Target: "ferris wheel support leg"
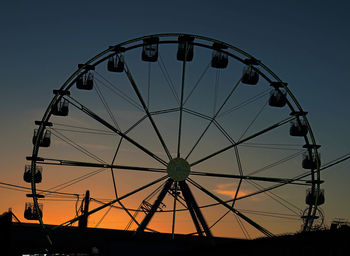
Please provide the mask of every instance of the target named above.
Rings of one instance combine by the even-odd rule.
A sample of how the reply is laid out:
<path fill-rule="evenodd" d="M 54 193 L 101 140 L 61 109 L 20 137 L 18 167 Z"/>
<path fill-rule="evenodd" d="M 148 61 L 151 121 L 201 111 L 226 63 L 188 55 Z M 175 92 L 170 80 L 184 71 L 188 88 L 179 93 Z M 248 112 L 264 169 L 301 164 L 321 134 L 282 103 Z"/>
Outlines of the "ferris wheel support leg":
<path fill-rule="evenodd" d="M 173 182 L 173 181 L 170 177 L 166 182 L 158 197 L 152 206 L 150 210 L 142 221 L 138 228 L 137 227 L 136 233 L 144 231 L 148 224 L 151 220 L 154 214 L 159 207 L 170 188 Z"/>
<path fill-rule="evenodd" d="M 201 212 L 196 201 L 195 200 L 191 191 L 186 182 L 180 180 L 179 184 L 182 192 L 187 204 L 198 233 L 200 236 L 204 232 L 202 232 L 198 222 L 199 221 L 207 237 L 212 237 L 211 231 L 210 230 L 206 222 L 204 217 Z M 190 209 L 192 209 L 192 213 L 191 211 Z"/>
<path fill-rule="evenodd" d="M 180 188 L 185 199 L 187 206 L 187 207 L 189 211 L 194 224 L 196 228 L 197 232 L 199 236 L 203 236 L 203 232 L 201 228 L 198 220 L 194 210 L 191 203 L 190 204 L 190 200 L 186 199 L 188 198 L 187 192 L 186 190 L 181 187 L 183 187 L 182 182 L 179 182 Z"/>

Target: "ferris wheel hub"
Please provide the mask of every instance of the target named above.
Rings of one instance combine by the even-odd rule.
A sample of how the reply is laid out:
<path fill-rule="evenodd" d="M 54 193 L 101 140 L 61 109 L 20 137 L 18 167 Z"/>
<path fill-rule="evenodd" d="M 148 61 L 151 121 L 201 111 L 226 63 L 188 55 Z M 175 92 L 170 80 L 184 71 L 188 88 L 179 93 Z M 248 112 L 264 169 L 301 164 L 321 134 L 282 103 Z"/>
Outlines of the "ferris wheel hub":
<path fill-rule="evenodd" d="M 167 167 L 167 172 L 170 177 L 171 178 L 175 181 L 183 181 L 189 176 L 190 172 L 190 166 L 188 162 L 185 159 L 181 158 L 175 158 L 171 160 L 170 161 Z"/>

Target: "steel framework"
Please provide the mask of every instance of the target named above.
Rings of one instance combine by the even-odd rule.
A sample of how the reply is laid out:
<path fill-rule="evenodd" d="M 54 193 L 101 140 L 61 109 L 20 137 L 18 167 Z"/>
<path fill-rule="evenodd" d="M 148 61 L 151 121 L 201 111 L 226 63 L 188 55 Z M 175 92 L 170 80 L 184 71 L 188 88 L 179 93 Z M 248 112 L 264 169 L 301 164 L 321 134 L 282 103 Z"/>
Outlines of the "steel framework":
<path fill-rule="evenodd" d="M 98 168 L 102 170 L 111 170 L 115 198 L 83 214 L 89 216 L 108 207 L 122 209 L 136 225 L 135 233 L 154 229 L 148 227 L 154 215 L 163 212 L 172 213 L 171 232 L 173 239 L 175 233 L 176 213 L 188 212 L 196 231 L 192 233 L 201 236 L 213 237 L 212 228 L 229 213 L 233 214 L 244 232 L 244 223 L 266 236 L 274 234 L 236 206 L 241 200 L 264 194 L 279 201 L 278 196 L 274 191 L 290 186 L 303 188 L 307 186 L 316 196 L 314 204 L 309 205 L 303 217 L 303 231 L 311 230 L 317 209 L 321 181 L 320 176 L 320 161 L 317 144 L 305 112 L 285 82 L 260 61 L 242 50 L 224 42 L 203 36 L 173 33 L 152 35 L 136 38 L 110 47 L 81 65 L 77 69 L 55 93 L 41 120 L 37 123 L 38 127 L 31 156 L 27 158 L 31 163 L 33 201 L 38 213 L 39 192 L 34 177 L 37 165 L 88 168 Z M 286 108 L 290 114 L 261 128 L 247 136 L 246 135 L 261 114 L 266 104 L 258 112 L 238 136 L 232 132 L 232 126 L 238 123 L 236 119 L 231 123 L 221 120 L 237 109 L 256 101 L 266 94 L 256 94 L 237 105 L 237 100 L 233 98 L 240 89 L 247 73 L 236 76 L 236 81 L 225 90 L 220 91 L 219 80 L 227 65 L 225 57 L 230 67 L 248 67 L 250 71 L 259 76 L 268 87 L 278 93 L 285 92 Z M 299 125 L 305 125 L 307 132 L 300 136 L 304 142 L 304 151 L 314 164 L 305 174 L 305 170 L 289 177 L 280 177 L 275 174 L 260 176 L 254 174 L 295 158 L 298 154 L 288 156 L 269 165 L 247 174 L 245 163 L 241 161 L 241 147 L 270 148 L 281 148 L 282 144 L 273 142 L 261 143 L 259 139 L 276 132 L 281 127 L 294 120 Z M 79 114 L 99 124 L 105 130 L 99 130 L 93 127 L 86 128 L 83 132 L 115 136 L 119 139 L 115 146 L 115 152 L 110 160 L 105 160 L 83 148 L 83 143 L 76 143 L 63 134 L 64 129 L 55 128 L 62 125 L 66 132 L 77 132 L 78 127 L 69 123 L 59 124 L 53 115 L 63 98 Z M 198 96 L 196 104 L 206 110 L 208 102 L 203 96 L 214 98 L 212 113 L 190 104 L 210 67 L 206 66 L 198 80 L 189 82 L 189 71 L 198 72 L 191 63 L 198 64 L 194 50 L 201 56 L 206 52 L 212 53 L 211 66 L 215 71 L 216 78 L 213 92 Z M 68 160 L 54 157 L 46 157 L 42 148 L 41 139 L 47 130 L 51 131 L 55 136 L 96 161 L 81 161 L 82 157 Z M 164 175 L 133 189 L 121 196 L 117 190 L 118 181 L 114 174 L 123 170 L 135 173 L 162 174 Z M 160 182 L 164 182 L 154 194 L 156 198 L 142 220 L 138 221 L 135 213 L 142 211 L 135 207 L 124 205 L 123 200 L 148 189 Z M 93 109 L 90 99 L 77 97 L 80 92 L 73 87 L 81 77 L 91 73 L 95 73 L 94 84 L 96 93 L 108 113 L 107 117 L 97 109 Z M 118 100 L 123 100 L 139 113 L 127 126 L 122 127 L 118 118 L 116 106 L 106 100 L 107 96 L 97 84 L 102 82 L 118 95 Z M 127 84 L 131 90 L 112 87 L 108 77 L 100 74 L 99 67 L 111 60 L 118 61 L 123 64 L 123 84 Z M 153 167 L 141 164 L 119 164 L 117 156 L 125 143 L 142 152 L 155 163 Z M 227 179 L 236 185 L 232 198 L 223 198 L 217 193 L 217 189 L 201 185 L 201 178 Z M 215 171 L 203 171 L 203 164 L 217 159 L 230 152 L 236 160 L 234 171 L 227 172 Z M 226 145 L 212 149 L 210 153 L 194 158 L 195 154 L 213 129 L 226 140 Z M 175 86 L 163 60 L 176 46 L 178 51 L 177 58 L 181 66 L 179 84 Z M 156 91 L 161 81 L 151 82 L 151 73 L 152 62 L 158 62 L 159 69 L 174 97 L 167 95 L 156 95 L 152 102 L 152 91 Z M 173 146 L 169 147 L 168 128 L 159 126 L 159 117 L 177 114 L 176 132 Z M 159 146 L 156 150 L 134 134 L 146 121 Z M 219 205 L 228 211 L 210 226 L 206 220 L 204 210 Z M 205 121 L 201 131 L 195 132 L 183 127 L 187 120 L 185 116 Z M 138 82 L 141 78 L 130 70 L 146 70 L 133 65 L 134 61 L 146 62 L 147 76 L 146 85 Z M 173 200 L 173 210 L 160 210 L 163 201 L 168 197 Z M 164 99 L 170 102 L 170 97 L 177 103 L 165 108 L 156 105 Z M 53 230 L 79 221 L 79 215 L 58 225 Z M 209 198 L 213 202 L 199 204 L 196 199 L 199 192 L 201 196 Z M 248 183 L 256 189 L 242 195 L 242 186 Z M 38 219 L 48 236 L 52 228 L 47 228 L 43 221 L 43 217 L 39 214 Z M 195 139 L 189 147 L 184 132 L 190 132 Z M 142 60 L 137 60 L 133 53 L 142 48 Z M 206 85 L 203 93 L 211 88 Z M 219 57 L 225 59 L 221 63 Z M 265 187 L 260 184 L 270 184 Z M 193 192 L 195 187 L 197 195 Z"/>

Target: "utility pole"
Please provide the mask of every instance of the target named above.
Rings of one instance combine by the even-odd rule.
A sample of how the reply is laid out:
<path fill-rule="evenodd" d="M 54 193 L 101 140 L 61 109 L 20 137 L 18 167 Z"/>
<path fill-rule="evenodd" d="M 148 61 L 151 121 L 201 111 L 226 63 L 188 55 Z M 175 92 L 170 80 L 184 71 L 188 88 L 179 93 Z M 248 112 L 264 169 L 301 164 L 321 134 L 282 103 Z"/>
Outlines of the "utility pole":
<path fill-rule="evenodd" d="M 79 219 L 78 225 L 81 230 L 85 230 L 87 227 L 88 220 L 89 204 L 90 198 L 90 194 L 89 190 L 87 190 L 85 196 L 84 201 L 84 205 L 82 210 L 82 214 Z"/>

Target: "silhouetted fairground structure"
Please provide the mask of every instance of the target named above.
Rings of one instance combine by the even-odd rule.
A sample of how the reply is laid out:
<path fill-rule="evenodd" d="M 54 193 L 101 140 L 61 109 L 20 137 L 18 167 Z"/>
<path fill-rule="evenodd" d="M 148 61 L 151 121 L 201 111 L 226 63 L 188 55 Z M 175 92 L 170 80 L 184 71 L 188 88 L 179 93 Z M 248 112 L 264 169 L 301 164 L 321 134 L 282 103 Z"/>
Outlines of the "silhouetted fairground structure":
<path fill-rule="evenodd" d="M 251 245 L 258 245 L 262 240 L 245 241 L 220 238 L 236 236 L 238 232 L 244 238 L 270 237 L 269 243 L 275 245 L 293 240 L 314 239 L 305 234 L 292 237 L 272 238 L 277 234 L 300 231 L 307 232 L 321 227 L 322 211 L 317 208 L 326 201 L 320 175 L 321 163 L 319 149 L 305 111 L 285 82 L 258 59 L 238 48 L 218 40 L 196 35 L 174 33 L 145 36 L 111 46 L 83 64 L 79 64 L 78 68 L 55 93 L 41 120 L 35 122 L 32 153 L 25 168 L 24 179 L 32 188 L 24 215 L 27 220 L 37 220 L 40 225 L 14 224 L 10 228 L 14 234 L 22 228 L 38 232 L 41 226 L 41 239 L 46 238 L 47 247 L 63 248 L 65 241 L 72 246 L 95 240 L 109 253 L 113 246 L 123 248 L 134 241 L 141 244 L 135 250 L 151 252 L 162 246 L 184 251 L 189 250 L 188 243 L 198 251 L 214 244 L 215 250 L 221 250 L 221 243 L 243 249 L 249 243 L 247 254 L 253 253 Z M 75 216 L 67 215 L 64 222 L 54 226 L 44 224 L 45 216 L 55 216 L 58 203 L 49 204 L 56 199 L 69 200 L 64 209 L 75 209 Z M 105 210 L 96 227 L 102 223 L 107 215 L 112 215 L 126 231 L 92 229 L 87 219 Z M 77 172 L 78 177 L 62 179 Z M 272 220 L 287 221 L 282 225 Z M 143 243 L 147 243 L 150 250 L 142 247 Z M 106 243 L 100 240 L 106 234 Z M 72 237 L 71 243 L 65 240 Z"/>
<path fill-rule="evenodd" d="M 56 230 L 51 236 L 55 243 L 51 250 L 52 253 L 59 253 L 73 255 L 90 255 L 94 247 L 98 248 L 100 255 L 197 255 L 225 255 L 228 253 L 240 256 L 270 255 L 274 256 L 297 255 L 309 255 L 346 256 L 350 254 L 349 240 L 350 234 L 350 227 L 346 225 L 342 225 L 330 230 L 322 230 L 275 237 L 271 238 L 263 238 L 251 240 L 220 238 L 213 238 L 209 239 L 204 237 L 192 236 L 176 235 L 175 239 L 171 239 L 171 234 L 154 233 L 146 232 L 135 236 L 135 232 L 117 230 L 88 228 L 84 231 L 76 227 L 67 227 L 63 229 Z M 11 212 L 3 214 L 0 218 L 1 250 L 1 255 L 20 255 L 33 253 L 47 253 L 44 248 L 48 245 L 46 239 L 39 224 L 19 223 L 11 222 Z"/>

